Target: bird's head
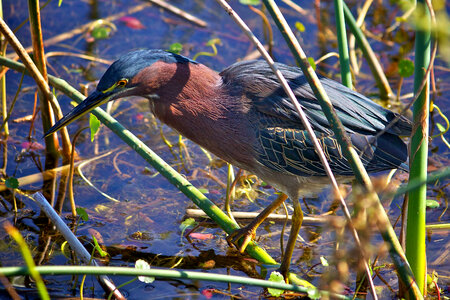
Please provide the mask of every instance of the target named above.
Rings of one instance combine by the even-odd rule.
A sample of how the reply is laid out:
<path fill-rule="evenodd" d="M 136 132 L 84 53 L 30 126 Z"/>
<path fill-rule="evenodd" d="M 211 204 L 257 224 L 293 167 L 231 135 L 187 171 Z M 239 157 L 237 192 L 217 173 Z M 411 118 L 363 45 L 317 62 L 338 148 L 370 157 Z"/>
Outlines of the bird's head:
<path fill-rule="evenodd" d="M 110 66 L 100 80 L 95 91 L 88 96 L 87 98 L 61 119 L 45 133 L 45 137 L 68 125 L 77 119 L 99 106 L 109 101 L 128 96 L 141 96 L 149 98 L 153 96 L 151 94 L 152 88 L 156 89 L 158 85 L 157 78 L 162 74 L 157 74 L 152 66 L 157 62 L 169 63 L 197 63 L 185 57 L 161 50 L 138 50 L 124 55 Z"/>

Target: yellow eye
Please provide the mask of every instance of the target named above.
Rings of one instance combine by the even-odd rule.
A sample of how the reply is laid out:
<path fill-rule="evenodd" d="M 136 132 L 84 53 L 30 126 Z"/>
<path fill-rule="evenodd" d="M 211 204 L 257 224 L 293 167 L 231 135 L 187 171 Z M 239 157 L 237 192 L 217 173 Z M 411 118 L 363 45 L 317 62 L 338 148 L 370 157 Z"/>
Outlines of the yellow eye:
<path fill-rule="evenodd" d="M 116 85 L 118 87 L 122 87 L 126 86 L 128 81 L 126 79 L 122 79 L 118 81 Z"/>

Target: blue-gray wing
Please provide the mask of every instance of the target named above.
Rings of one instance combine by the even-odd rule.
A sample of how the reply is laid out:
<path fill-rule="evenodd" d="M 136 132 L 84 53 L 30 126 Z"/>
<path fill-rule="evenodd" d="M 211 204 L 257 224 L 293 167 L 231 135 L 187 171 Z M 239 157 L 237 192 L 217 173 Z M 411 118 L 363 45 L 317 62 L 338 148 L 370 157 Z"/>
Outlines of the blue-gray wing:
<path fill-rule="evenodd" d="M 272 169 L 301 176 L 319 176 L 326 175 L 312 143 L 293 106 L 271 70 L 264 61 L 247 61 L 237 63 L 222 71 L 221 75 L 225 86 L 229 86 L 229 91 L 238 95 L 242 95 L 241 101 L 248 101 L 254 115 L 255 133 L 259 141 L 259 146 L 255 148 L 260 163 Z M 406 169 L 407 148 L 398 135 L 409 135 L 411 131 L 411 122 L 406 118 L 384 108 L 358 93 L 332 80 L 322 77 L 321 81 L 331 101 L 355 148 L 358 152 L 368 172 L 376 172 L 396 168 Z M 332 170 L 335 174 L 347 176 L 353 174 L 337 143 L 319 104 L 300 69 L 280 64 L 276 64 L 286 78 L 316 133 L 328 159 Z M 375 136 L 397 117 L 398 121 L 375 140 Z"/>
<path fill-rule="evenodd" d="M 304 129 L 299 116 L 270 68 L 265 61 L 243 61 L 233 65 L 221 72 L 224 83 L 229 85 L 235 92 L 243 93 L 251 102 L 252 106 L 260 112 L 279 119 L 281 124 L 287 121 L 297 128 Z M 411 122 L 406 118 L 386 109 L 360 94 L 328 78 L 321 77 L 320 80 L 345 128 L 349 133 L 374 134 L 382 130 L 398 116 L 397 122 L 390 127 L 386 132 L 398 135 L 409 136 L 411 132 Z M 306 114 L 314 130 L 325 133 L 331 133 L 328 121 L 322 111 L 320 106 L 305 77 L 299 68 L 287 66 L 278 62 L 277 66 L 285 77 Z"/>

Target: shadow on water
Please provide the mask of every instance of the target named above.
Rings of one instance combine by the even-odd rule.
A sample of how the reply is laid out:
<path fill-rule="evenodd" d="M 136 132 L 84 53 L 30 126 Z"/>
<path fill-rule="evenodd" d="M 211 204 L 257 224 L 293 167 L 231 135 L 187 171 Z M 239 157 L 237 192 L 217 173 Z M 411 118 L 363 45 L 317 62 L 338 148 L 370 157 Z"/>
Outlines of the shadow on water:
<path fill-rule="evenodd" d="M 262 268 L 251 258 L 238 254 L 226 244 L 224 231 L 210 224 L 201 223 L 195 232 L 203 234 L 187 241 L 180 228 L 187 209 L 194 205 L 108 130 L 103 127 L 92 144 L 88 131 L 83 132 L 77 142 L 79 158 L 87 159 L 112 150 L 111 154 L 82 167 L 81 171 L 95 187 L 121 202 L 110 202 L 77 174 L 74 181 L 76 204 L 87 211 L 89 219 L 76 225 L 77 235 L 88 249 L 92 250 L 92 235 L 96 236 L 109 254 L 106 264 L 131 267 L 139 257 L 158 267 L 200 270 L 259 278 Z M 216 70 L 220 70 L 256 50 L 214 0 L 200 1 L 172 1 L 176 5 L 207 22 L 207 28 L 199 27 L 155 6 L 149 6 L 103 27 L 107 38 L 93 38 L 93 30 L 46 47 L 46 53 L 59 51 L 89 54 L 112 61 L 122 54 L 137 48 L 156 48 L 167 49 L 175 42 L 183 44 L 183 55 L 191 57 L 200 51 L 211 51 L 205 44 L 212 38 L 220 38 L 222 42 L 217 57 L 200 56 L 198 61 Z M 112 115 L 141 139 L 217 204 L 223 206 L 227 173 L 226 166 L 216 160 L 211 162 L 198 146 L 184 139 L 187 151 L 178 146 L 178 134 L 160 123 L 150 114 L 147 102 L 138 98 L 131 98 L 126 101 L 117 101 L 112 108 Z M 27 198 L 5 189 L 0 193 L 0 223 L 8 221 L 18 227 L 28 243 L 38 264 L 63 265 L 75 263 L 71 253 L 61 251 L 63 239 L 40 213 L 39 207 Z M 8 176 L 19 178 L 39 173 L 44 159 L 42 133 L 37 120 L 33 143 L 27 139 L 30 123 L 19 119 L 31 115 L 35 89 L 32 79 L 26 77 L 11 119 L 11 135 L 2 145 L 1 151 L 6 159 L 2 167 Z M 343 242 L 339 248 L 348 251 L 345 258 L 352 269 L 347 282 L 349 291 L 354 291 L 355 260 L 351 258 L 355 250 L 349 234 L 340 236 L 332 226 L 303 226 L 301 234 L 306 241 L 299 242 L 294 254 L 293 270 L 318 286 L 336 270 L 321 265 L 321 256 L 335 261 L 336 240 Z M 265 297 L 263 289 L 233 285 L 229 291 L 227 284 L 179 280 L 159 280 L 149 284 L 134 282 L 124 287 L 124 293 L 131 299 L 184 298 L 237 297 L 252 299 Z M 60 8 L 54 0 L 41 12 L 45 39 L 70 31 L 91 21 L 117 14 L 143 3 L 138 1 L 63 1 Z M 397 64 L 402 57 L 412 58 L 413 33 L 402 26 L 393 34 L 383 35 L 381 31 L 393 23 L 393 18 L 380 17 L 388 8 L 377 4 L 367 19 L 367 28 L 379 41 L 372 42 L 394 88 L 398 85 Z M 331 51 L 336 51 L 336 41 L 331 29 L 318 30 L 313 1 L 300 1 L 309 14 L 300 15 L 282 4 L 282 9 L 291 24 L 301 21 L 308 30 L 296 33 L 308 54 L 316 59 Z M 108 65 L 67 55 L 47 57 L 50 73 L 85 91 L 96 85 L 86 83 L 99 79 Z M 277 196 L 257 179 L 246 177 L 239 184 L 239 194 L 232 207 L 237 211 L 259 211 Z M 449 263 L 442 251 L 450 246 L 446 232 L 435 231 L 429 234 L 427 255 L 430 269 L 448 278 Z M 259 242 L 275 259 L 280 260 L 279 244 L 281 223 L 267 222 L 258 230 Z M 45 276 L 46 284 L 53 298 L 79 295 L 79 285 L 73 285 L 79 279 L 68 276 Z M 449 182 L 430 185 L 428 195 L 442 204 L 440 208 L 428 211 L 428 223 L 449 222 L 448 214 L 444 215 Z M 0 262 L 2 266 L 22 265 L 23 261 L 15 243 L 2 231 Z M 435 99 L 445 115 L 449 116 L 448 71 L 439 60 L 434 75 L 440 79 L 437 87 L 443 90 Z M 432 139 L 430 150 L 430 171 L 449 165 L 448 149 L 440 139 Z M 305 199 L 303 207 L 306 213 L 319 214 L 327 212 L 332 205 L 333 196 L 326 190 L 316 199 Z M 14 28 L 27 18 L 26 1 L 5 5 L 4 15 L 9 27 Z M 355 86 L 362 93 L 376 98 L 377 90 L 368 67 L 364 64 Z M 263 36 L 261 20 L 245 6 L 235 1 L 232 5 L 259 37 Z M 280 62 L 292 64 L 293 60 L 280 35 L 275 33 L 274 57 Z M 334 12 L 332 1 L 321 1 L 321 28 L 333 28 Z M 317 66 L 320 73 L 339 80 L 338 60 L 332 57 Z M 27 298 L 37 297 L 28 278 L 17 278 L 15 285 L 20 294 Z M 21 74 L 7 72 L 7 100 L 14 98 Z M 86 297 L 102 297 L 104 293 L 94 278 L 90 277 L 85 284 Z M 401 199 L 394 199 L 389 212 L 393 223 L 400 213 Z M 31 46 L 27 24 L 16 33 L 25 46 Z M 83 117 L 68 128 L 71 134 L 88 124 L 88 117 Z M 42 180 L 25 185 L 23 191 L 30 193 L 42 190 Z M 397 280 L 391 268 L 382 268 L 379 274 L 387 281 Z M 69 98 L 57 93 L 63 111 L 68 112 L 71 107 Z M 376 253 L 381 241 L 379 235 L 373 234 L 371 252 Z M 412 78 L 403 81 L 402 91 L 412 91 Z M 114 277 L 117 284 L 129 281 L 127 277 Z M 443 121 L 434 113 L 431 124 Z M 69 215 L 70 209 L 66 200 L 63 215 Z M 404 173 L 395 178 L 399 182 L 408 179 Z M 169 149 L 161 134 L 175 147 Z M 386 288 L 383 297 L 395 296 Z M 0 297 L 8 294 L 0 287 Z M 379 259 L 386 262 L 384 251 Z M 14 213 L 14 197 L 18 212 Z"/>

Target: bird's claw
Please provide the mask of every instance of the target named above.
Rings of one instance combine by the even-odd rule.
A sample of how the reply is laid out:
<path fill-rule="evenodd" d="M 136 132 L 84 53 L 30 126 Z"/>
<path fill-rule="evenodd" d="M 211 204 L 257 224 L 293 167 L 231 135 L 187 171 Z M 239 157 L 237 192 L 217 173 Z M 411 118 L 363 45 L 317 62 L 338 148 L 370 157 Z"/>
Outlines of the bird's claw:
<path fill-rule="evenodd" d="M 244 253 L 245 250 L 249 243 L 254 239 L 256 235 L 256 230 L 253 228 L 245 227 L 236 230 L 232 233 L 226 238 L 227 241 L 230 246 L 234 245 L 238 250 L 240 253 Z M 243 242 L 239 243 L 240 239 Z"/>

